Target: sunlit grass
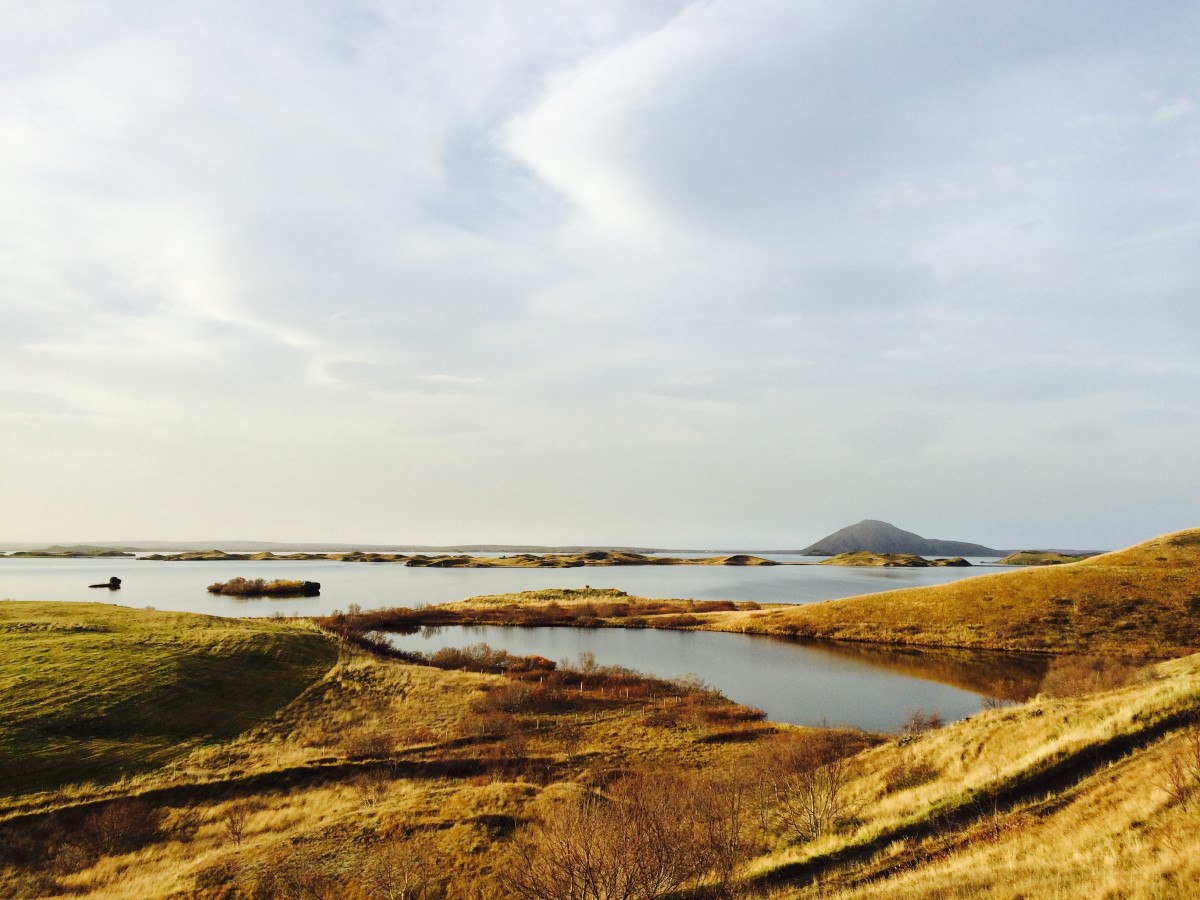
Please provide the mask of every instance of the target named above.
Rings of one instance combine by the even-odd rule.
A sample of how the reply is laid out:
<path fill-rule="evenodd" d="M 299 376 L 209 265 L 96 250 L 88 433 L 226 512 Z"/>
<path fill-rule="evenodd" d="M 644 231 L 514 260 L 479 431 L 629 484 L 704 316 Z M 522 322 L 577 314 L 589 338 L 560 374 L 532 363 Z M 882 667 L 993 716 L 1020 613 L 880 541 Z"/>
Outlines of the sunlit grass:
<path fill-rule="evenodd" d="M 128 609 L 109 605 L 0 601 L 0 794 L 26 793 L 81 781 L 104 781 L 149 769 L 182 757 L 199 745 L 227 740 L 285 706 L 334 663 L 337 651 L 329 639 L 307 625 Z"/>
<path fill-rule="evenodd" d="M 942 585 L 906 589 L 832 601 L 752 612 L 722 613 L 703 617 L 707 628 L 838 640 L 1052 652 L 1107 652 L 1164 657 L 1200 651 L 1200 529 L 1166 535 L 1128 549 L 1068 564 L 987 575 Z"/>

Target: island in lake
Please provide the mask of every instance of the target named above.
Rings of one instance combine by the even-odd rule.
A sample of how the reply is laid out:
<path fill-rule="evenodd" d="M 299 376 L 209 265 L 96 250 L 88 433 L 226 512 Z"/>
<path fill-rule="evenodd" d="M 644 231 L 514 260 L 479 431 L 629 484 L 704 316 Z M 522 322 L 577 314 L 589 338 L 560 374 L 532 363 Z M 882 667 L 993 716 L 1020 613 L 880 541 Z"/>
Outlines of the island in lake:
<path fill-rule="evenodd" d="M 463 554 L 445 554 L 433 555 L 352 551 L 341 553 L 304 553 L 278 554 L 268 551 L 250 554 L 228 553 L 217 549 L 166 554 L 151 554 L 141 559 L 156 561 L 271 561 L 332 560 L 347 562 L 400 563 L 410 567 L 447 568 L 569 568 L 589 566 L 659 566 L 682 565 L 767 566 L 780 564 L 773 560 L 746 554 L 692 558 L 648 555 L 629 551 L 597 550 L 575 553 L 518 554 L 488 557 Z"/>
<path fill-rule="evenodd" d="M 936 567 L 968 567 L 973 565 L 962 557 L 927 559 L 917 554 L 885 553 L 875 553 L 867 551 L 858 551 L 839 554 L 821 562 L 820 565 L 830 565 L 860 567 L 898 567 L 913 568 Z"/>
<path fill-rule="evenodd" d="M 207 589 L 209 593 L 246 597 L 272 597 L 281 598 L 318 596 L 320 592 L 320 583 L 306 580 L 277 580 L 267 581 L 261 578 L 250 580 L 239 576 L 226 582 L 219 582 L 209 585 Z"/>
<path fill-rule="evenodd" d="M 1054 565 L 1072 563 L 1099 555 L 1099 552 L 1086 552 L 1047 550 L 1024 550 L 1011 553 L 996 561 L 1001 565 L 1027 566 L 1046 565 Z"/>

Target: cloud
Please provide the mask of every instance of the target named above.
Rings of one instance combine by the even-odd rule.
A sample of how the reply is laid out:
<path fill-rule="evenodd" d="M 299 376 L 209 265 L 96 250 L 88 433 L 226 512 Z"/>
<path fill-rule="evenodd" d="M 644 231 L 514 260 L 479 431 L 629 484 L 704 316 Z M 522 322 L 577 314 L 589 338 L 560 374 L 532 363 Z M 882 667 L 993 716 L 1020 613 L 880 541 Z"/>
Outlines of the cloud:
<path fill-rule="evenodd" d="M 73 412 L 71 405 L 62 398 L 36 392 L 17 390 L 0 390 L 0 416 L 61 416 Z"/>
<path fill-rule="evenodd" d="M 105 472 L 133 492 L 141 471 L 205 467 L 211 485 L 177 484 L 183 533 L 225 533 L 218 494 L 251 490 L 264 506 L 302 482 L 314 493 L 313 539 L 334 519 L 381 540 L 460 541 L 464 520 L 486 539 L 788 544 L 802 497 L 808 514 L 837 528 L 841 508 L 909 509 L 942 502 L 956 519 L 986 515 L 993 496 L 967 461 L 984 459 L 1013 485 L 992 528 L 993 543 L 1033 541 L 1049 479 L 1063 504 L 1087 507 L 1096 480 L 1119 485 L 1131 459 L 1165 452 L 1184 469 L 1200 428 L 1185 412 L 1200 403 L 1194 286 L 1200 278 L 1195 167 L 1200 151 L 1192 46 L 1200 15 L 1183 3 L 1145 15 L 1115 3 L 1016 3 L 966 7 L 943 0 L 785 3 L 781 0 L 402 5 L 366 0 L 336 4 L 99 4 L 51 0 L 23 9 L 0 39 L 0 377 L 21 390 L 0 403 L 22 430 L 3 460 L 46 487 L 35 503 L 45 534 L 86 506 L 53 497 L 54 471 Z M 1131 540 L 1175 522 L 1167 472 L 1118 505 Z M 405 493 L 416 532 L 401 533 L 380 493 L 338 497 L 347 470 Z M 124 519 L 133 534 L 159 526 L 149 494 Z M 70 438 L 71 416 L 102 435 L 94 446 Z M 916 488 L 943 476 L 951 489 L 936 501 Z M 424 472 L 422 485 L 401 487 L 396 470 Z M 578 506 L 572 479 L 583 470 L 591 479 Z M 1090 435 L 1103 449 L 1073 464 Z M 248 462 L 263 469 L 260 483 L 241 474 Z"/>

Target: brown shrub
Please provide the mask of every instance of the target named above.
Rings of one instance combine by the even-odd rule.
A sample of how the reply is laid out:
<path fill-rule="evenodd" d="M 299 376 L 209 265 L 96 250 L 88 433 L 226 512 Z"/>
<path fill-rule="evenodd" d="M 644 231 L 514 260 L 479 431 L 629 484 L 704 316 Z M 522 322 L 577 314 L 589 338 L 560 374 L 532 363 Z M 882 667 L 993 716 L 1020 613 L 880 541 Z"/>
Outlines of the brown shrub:
<path fill-rule="evenodd" d="M 1082 655 L 1056 657 L 1050 664 L 1042 681 L 1041 692 L 1050 697 L 1064 698 L 1117 689 L 1135 681 L 1141 668 L 1145 663 L 1144 659 L 1128 656 Z"/>
<path fill-rule="evenodd" d="M 1193 723 L 1183 733 L 1183 744 L 1162 762 L 1156 784 L 1168 794 L 1171 801 L 1179 804 L 1187 812 L 1194 794 L 1200 787 L 1200 724 Z"/>
<path fill-rule="evenodd" d="M 598 898 L 654 898 L 673 893 L 708 876 L 726 888 L 750 849 L 744 789 L 739 784 L 687 776 L 675 771 L 643 772 L 614 782 L 603 795 L 589 792 L 559 804 L 541 821 L 516 833 L 510 858 L 499 874 L 504 895 L 539 900 L 594 900 Z"/>
<path fill-rule="evenodd" d="M 395 738 L 391 735 L 380 732 L 361 732 L 351 736 L 345 743 L 346 753 L 350 759 L 376 759 L 391 756 L 395 748 Z"/>
<path fill-rule="evenodd" d="M 222 827 L 227 836 L 233 841 L 235 845 L 240 847 L 245 836 L 246 826 L 252 809 L 249 803 L 243 802 L 235 802 L 227 807 L 221 818 Z"/>
<path fill-rule="evenodd" d="M 772 820 L 789 839 L 812 840 L 850 820 L 858 809 L 847 795 L 846 788 L 853 773 L 852 756 L 876 741 L 862 732 L 838 729 L 807 729 L 799 732 L 783 732 L 753 751 L 746 761 L 746 771 L 756 773 L 752 791 L 758 805 L 758 814 L 763 827 Z"/>
<path fill-rule="evenodd" d="M 88 815 L 81 824 L 78 836 L 81 844 L 96 855 L 110 855 L 130 852 L 139 849 L 156 840 L 161 836 L 162 813 L 145 801 L 134 799 L 126 799 L 106 804 L 99 810 Z"/>
<path fill-rule="evenodd" d="M 694 626 L 701 624 L 701 620 L 694 616 L 689 614 L 681 615 L 666 615 L 656 618 L 653 624 L 655 627 L 664 628 L 684 628 Z"/>
<path fill-rule="evenodd" d="M 890 793 L 915 787 L 929 782 L 936 778 L 939 772 L 928 760 L 919 757 L 915 754 L 910 753 L 901 757 L 897 763 L 884 774 L 885 791 Z"/>
<path fill-rule="evenodd" d="M 419 834 L 394 838 L 372 848 L 362 869 L 362 880 L 367 896 L 385 898 L 392 900 L 436 900 L 446 895 L 439 882 L 447 866 L 434 840 L 428 834 Z"/>
<path fill-rule="evenodd" d="M 944 721 L 940 713 L 935 710 L 928 711 L 921 709 L 916 709 L 908 713 L 900 729 L 903 734 L 912 736 L 940 728 L 944 725 Z"/>
<path fill-rule="evenodd" d="M 496 713 L 526 714 L 559 712 L 571 708 L 570 699 L 558 684 L 535 684 L 519 681 L 513 681 L 502 685 L 489 686 L 480 694 L 472 698 L 470 705 L 472 711 L 481 714 Z"/>
<path fill-rule="evenodd" d="M 703 706 L 697 712 L 697 718 L 700 723 L 707 725 L 722 726 L 761 721 L 766 718 L 766 712 L 760 709 L 736 704 L 717 706 Z"/>

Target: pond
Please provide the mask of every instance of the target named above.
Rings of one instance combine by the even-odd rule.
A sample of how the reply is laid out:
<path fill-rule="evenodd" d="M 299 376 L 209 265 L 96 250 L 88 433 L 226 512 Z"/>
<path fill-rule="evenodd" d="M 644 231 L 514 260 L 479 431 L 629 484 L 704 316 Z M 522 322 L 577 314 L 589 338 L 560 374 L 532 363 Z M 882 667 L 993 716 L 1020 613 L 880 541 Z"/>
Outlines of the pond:
<path fill-rule="evenodd" d="M 438 649 L 484 643 L 517 655 L 539 655 L 570 666 L 584 653 L 593 654 L 598 665 L 619 666 L 662 678 L 696 675 L 734 701 L 766 710 L 769 720 L 803 725 L 842 724 L 874 731 L 896 731 L 913 711 L 937 712 L 947 722 L 972 715 L 990 698 L 1022 700 L 1035 694 L 1045 670 L 1046 658 L 1022 654 L 877 648 L 871 646 L 803 643 L 787 639 L 727 633 L 632 629 L 526 628 L 491 626 L 453 626 L 423 629 L 413 634 L 389 634 L 395 647 L 429 653 Z"/>

